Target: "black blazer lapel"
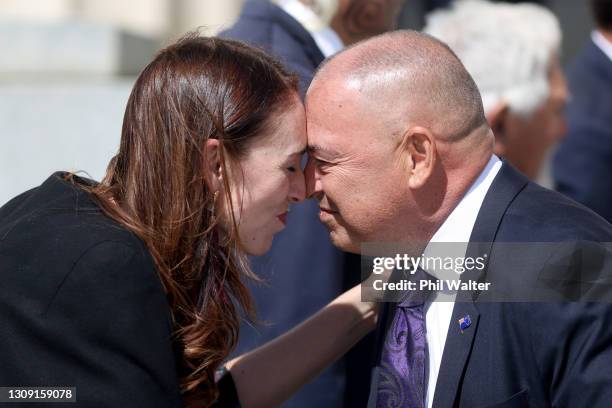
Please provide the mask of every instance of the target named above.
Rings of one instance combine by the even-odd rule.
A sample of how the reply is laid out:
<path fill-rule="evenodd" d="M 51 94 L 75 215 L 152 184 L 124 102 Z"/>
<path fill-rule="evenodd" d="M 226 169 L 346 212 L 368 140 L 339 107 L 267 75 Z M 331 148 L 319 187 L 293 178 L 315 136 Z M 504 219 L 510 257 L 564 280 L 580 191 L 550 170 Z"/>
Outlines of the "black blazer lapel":
<path fill-rule="evenodd" d="M 477 333 L 480 314 L 475 303 L 478 293 L 465 293 L 458 298 L 455 304 L 448 331 L 434 396 L 433 407 L 447 408 L 458 404 L 458 398 L 462 383 L 464 372 L 471 353 L 474 340 Z M 508 163 L 505 161 L 486 195 L 477 217 L 470 239 L 466 255 L 474 257 L 489 253 L 502 219 L 509 205 L 523 188 L 527 185 L 528 180 Z M 471 324 L 462 331 L 459 320 L 467 317 L 471 320 Z M 462 280 L 475 278 L 464 273 Z M 486 275 L 486 265 L 482 274 Z"/>
<path fill-rule="evenodd" d="M 526 185 L 528 184 L 529 180 L 509 163 L 504 161 L 502 166 L 487 193 L 480 209 L 469 242 L 493 244 L 497 231 L 504 215 L 509 205 Z"/>

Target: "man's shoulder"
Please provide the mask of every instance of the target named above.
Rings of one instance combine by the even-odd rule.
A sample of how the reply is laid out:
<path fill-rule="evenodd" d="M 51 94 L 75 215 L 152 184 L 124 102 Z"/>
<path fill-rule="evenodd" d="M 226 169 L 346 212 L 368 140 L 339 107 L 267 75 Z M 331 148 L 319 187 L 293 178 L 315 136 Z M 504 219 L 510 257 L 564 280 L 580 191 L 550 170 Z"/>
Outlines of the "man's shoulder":
<path fill-rule="evenodd" d="M 612 242 L 612 226 L 604 219 L 586 207 L 557 192 L 542 187 L 530 181 L 510 204 L 500 223 L 496 240 L 510 241 L 551 242 L 581 240 L 601 242 Z"/>
<path fill-rule="evenodd" d="M 271 3 L 259 1 L 250 1 L 245 3 L 244 9 L 235 24 L 231 27 L 219 33 L 219 37 L 242 41 L 256 47 L 262 48 L 280 59 L 292 69 L 303 68 L 313 72 L 316 67 L 309 53 L 317 56 L 321 61 L 317 61 L 317 66 L 323 59 L 311 35 L 301 24 L 279 7 Z"/>
<path fill-rule="evenodd" d="M 273 48 L 276 41 L 292 41 L 292 36 L 298 33 L 303 34 L 308 32 L 296 21 L 279 7 L 266 1 L 247 1 L 237 21 L 229 28 L 220 32 L 219 37 L 243 41 L 255 46 L 267 48 Z"/>

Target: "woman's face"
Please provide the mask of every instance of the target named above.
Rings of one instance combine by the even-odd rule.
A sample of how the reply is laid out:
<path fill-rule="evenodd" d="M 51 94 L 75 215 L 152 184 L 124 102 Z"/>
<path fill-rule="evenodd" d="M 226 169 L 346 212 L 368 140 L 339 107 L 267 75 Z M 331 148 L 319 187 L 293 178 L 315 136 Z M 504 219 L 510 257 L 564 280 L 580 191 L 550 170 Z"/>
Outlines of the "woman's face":
<path fill-rule="evenodd" d="M 274 235 L 283 229 L 286 223 L 289 204 L 302 201 L 305 197 L 305 181 L 300 162 L 307 145 L 305 115 L 303 104 L 296 98 L 292 105 L 270 118 L 268 133 L 254 140 L 249 146 L 245 156 L 235 163 L 229 163 L 230 180 L 232 202 L 239 235 L 245 251 L 251 255 L 262 255 L 270 249 Z"/>

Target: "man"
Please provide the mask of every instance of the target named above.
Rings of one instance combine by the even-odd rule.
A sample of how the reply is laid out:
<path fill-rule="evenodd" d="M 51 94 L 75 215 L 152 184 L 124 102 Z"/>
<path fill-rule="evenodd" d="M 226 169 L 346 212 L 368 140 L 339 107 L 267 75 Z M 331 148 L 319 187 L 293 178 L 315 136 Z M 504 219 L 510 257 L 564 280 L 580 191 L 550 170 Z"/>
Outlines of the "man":
<path fill-rule="evenodd" d="M 591 39 L 570 67 L 568 77 L 572 96 L 567 111 L 569 129 L 565 139 L 561 144 L 553 162 L 553 174 L 557 190 L 592 209 L 612 223 L 612 191 L 610 187 L 612 175 L 612 0 L 591 0 L 592 7 L 597 27 L 591 34 Z"/>
<path fill-rule="evenodd" d="M 537 285 L 553 299 L 566 299 L 564 291 L 546 287 L 546 282 L 566 284 L 562 275 L 557 283 L 554 268 L 550 271 L 547 256 L 557 256 L 573 265 L 580 253 L 571 252 L 555 254 L 555 246 L 541 246 L 551 252 L 538 256 L 540 246 L 530 244 L 521 248 L 530 252 L 530 257 L 508 257 L 503 242 L 592 241 L 597 260 L 610 261 L 601 242 L 612 242 L 612 227 L 594 213 L 562 196 L 531 183 L 512 166 L 493 155 L 495 137 L 487 123 L 477 86 L 453 52 L 444 44 L 427 35 L 409 31 L 398 31 L 368 40 L 335 56 L 320 69 L 307 92 L 306 103 L 310 158 L 306 171 L 309 193 L 319 201 L 321 221 L 329 228 L 331 241 L 342 250 L 358 253 L 363 242 L 471 242 L 468 251 L 482 243 L 491 257 L 483 271 L 492 282 L 524 283 L 527 288 Z M 608 303 L 481 303 L 478 292 L 467 292 L 454 302 L 412 302 L 387 305 L 380 316 L 378 355 L 373 373 L 369 405 L 373 407 L 439 407 L 608 406 L 612 396 L 612 330 L 607 323 L 612 319 L 612 309 Z"/>
<path fill-rule="evenodd" d="M 275 238 L 272 249 L 267 255 L 251 259 L 253 270 L 264 279 L 274 281 L 274 285 L 266 287 L 251 285 L 260 318 L 269 324 L 256 328 L 246 325 L 242 326 L 238 352 L 250 350 L 286 332 L 328 303 L 345 289 L 358 283 L 354 271 L 359 269 L 359 260 L 341 253 L 331 245 L 326 229 L 315 219 L 319 209 L 315 202 L 307 202 L 291 209 L 286 229 Z M 403 0 L 247 0 L 237 22 L 219 36 L 240 40 L 265 49 L 284 63 L 287 68 L 299 76 L 301 92 L 305 92 L 316 69 L 323 60 L 341 50 L 345 46 L 395 28 Z M 351 407 L 366 394 L 369 376 L 367 351 L 373 347 L 374 339 L 370 335 L 352 352 L 346 362 L 346 370 L 341 366 L 333 367 L 307 386 L 288 402 L 286 406 L 340 406 L 344 403 Z M 346 402 L 342 394 L 346 388 Z"/>
<path fill-rule="evenodd" d="M 564 108 L 568 98 L 568 92 L 559 60 L 561 40 L 561 32 L 557 18 L 546 8 L 533 4 L 497 4 L 482 0 L 469 0 L 454 3 L 452 9 L 433 12 L 428 17 L 424 31 L 443 41 L 457 54 L 476 83 L 482 96 L 486 117 L 496 136 L 495 154 L 506 159 L 531 179 L 536 179 L 549 149 L 561 139 L 565 132 Z"/>

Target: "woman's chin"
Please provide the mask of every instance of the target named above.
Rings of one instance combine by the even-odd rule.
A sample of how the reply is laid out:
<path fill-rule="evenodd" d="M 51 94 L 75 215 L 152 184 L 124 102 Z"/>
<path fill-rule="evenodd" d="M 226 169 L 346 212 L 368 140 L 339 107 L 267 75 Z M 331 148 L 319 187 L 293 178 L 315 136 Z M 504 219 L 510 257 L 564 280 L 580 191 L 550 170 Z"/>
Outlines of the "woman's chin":
<path fill-rule="evenodd" d="M 268 239 L 262 240 L 252 241 L 245 246 L 245 251 L 247 255 L 254 256 L 260 256 L 264 255 L 269 251 L 272 246 L 272 236 Z"/>

